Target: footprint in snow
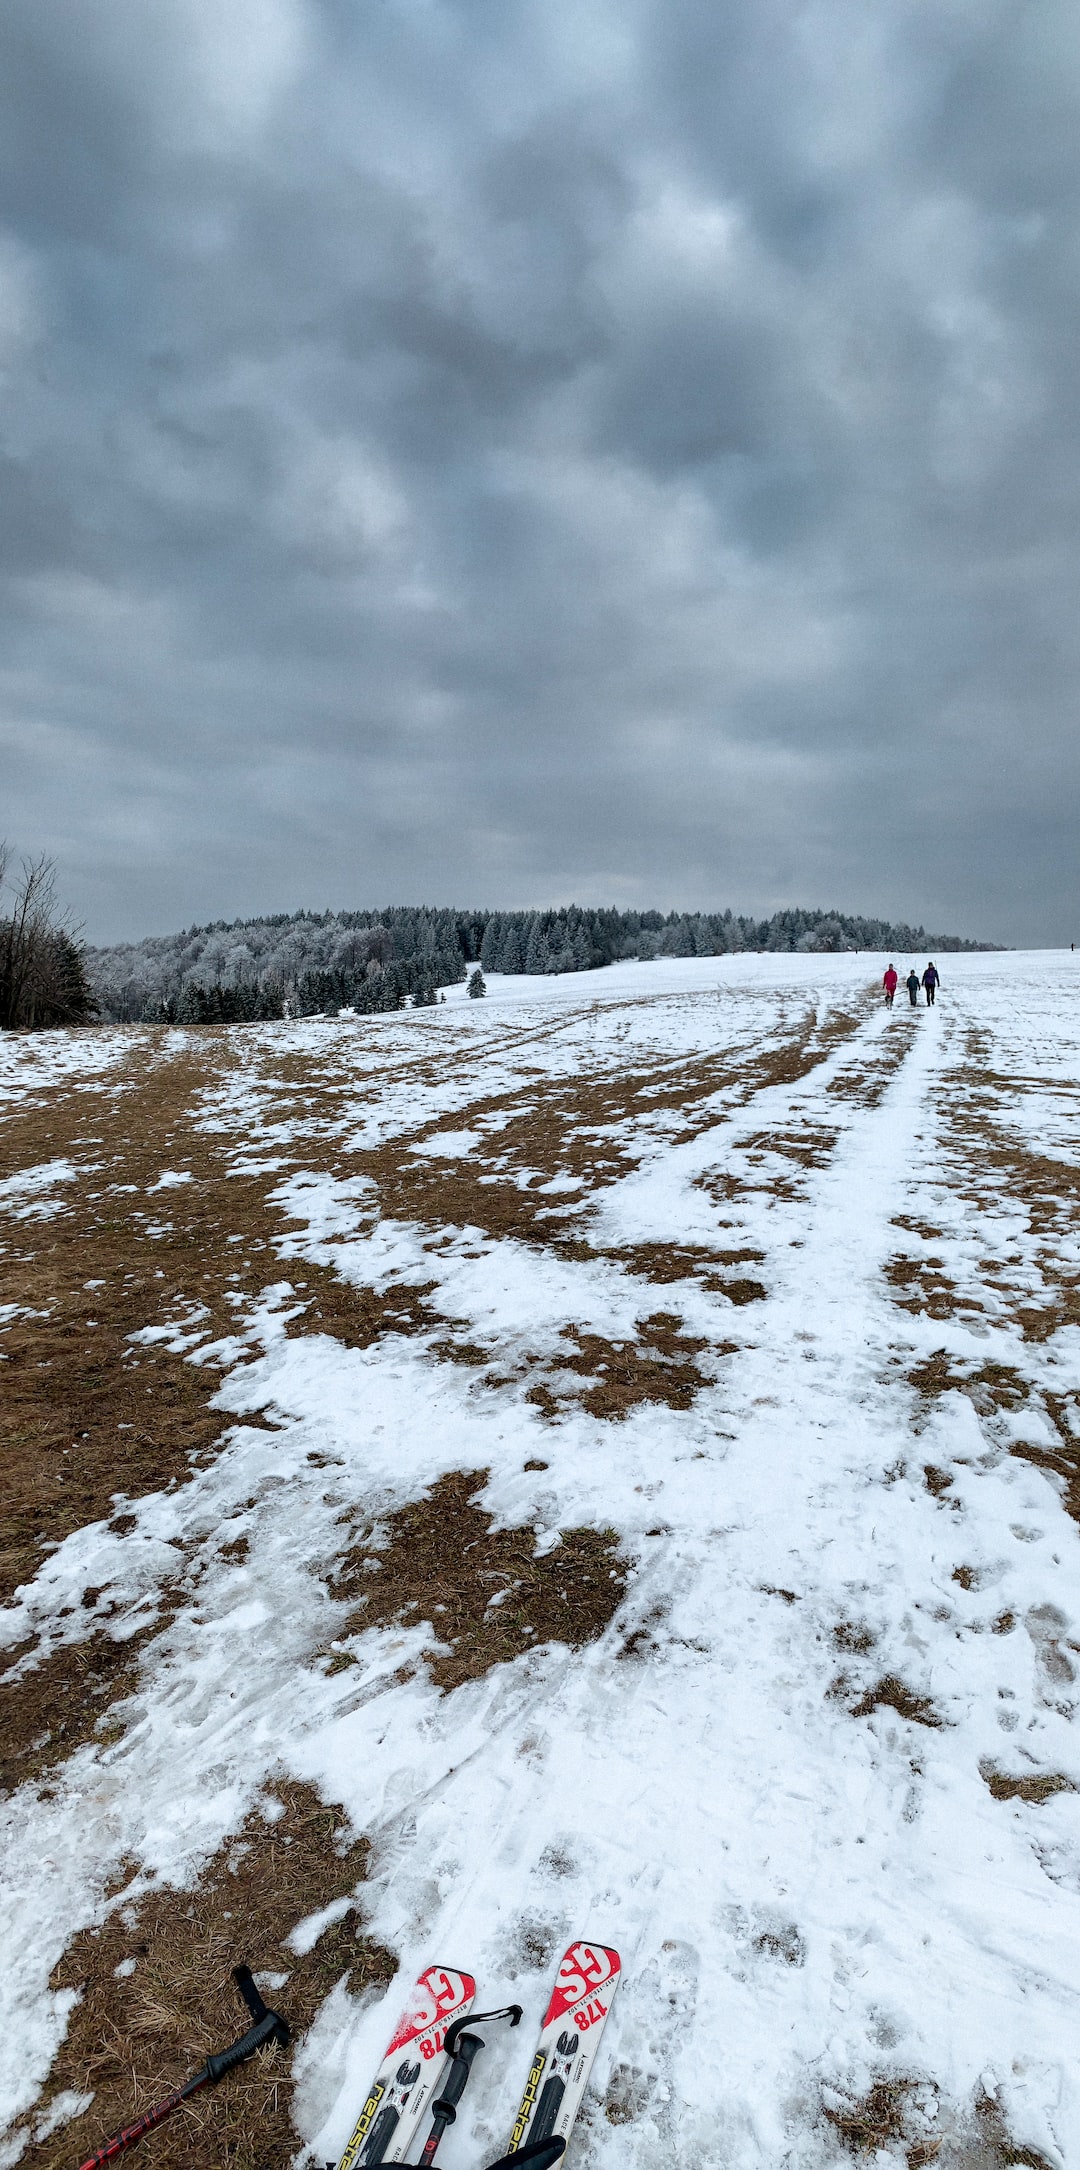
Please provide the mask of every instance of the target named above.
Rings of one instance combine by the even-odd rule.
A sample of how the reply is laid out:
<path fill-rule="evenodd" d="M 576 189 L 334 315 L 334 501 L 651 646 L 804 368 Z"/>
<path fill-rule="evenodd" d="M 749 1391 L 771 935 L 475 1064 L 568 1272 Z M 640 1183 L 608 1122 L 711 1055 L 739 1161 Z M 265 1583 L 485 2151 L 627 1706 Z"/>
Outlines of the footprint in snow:
<path fill-rule="evenodd" d="M 609 2123 L 651 2125 L 658 2139 L 672 2137 L 677 2091 L 673 2074 L 679 2041 L 685 2041 L 697 2002 L 700 1958 L 695 1947 L 685 1941 L 667 1940 L 641 1970 L 628 1971 L 624 1976 L 612 2023 L 619 2056 L 611 2074 L 602 2106 Z"/>

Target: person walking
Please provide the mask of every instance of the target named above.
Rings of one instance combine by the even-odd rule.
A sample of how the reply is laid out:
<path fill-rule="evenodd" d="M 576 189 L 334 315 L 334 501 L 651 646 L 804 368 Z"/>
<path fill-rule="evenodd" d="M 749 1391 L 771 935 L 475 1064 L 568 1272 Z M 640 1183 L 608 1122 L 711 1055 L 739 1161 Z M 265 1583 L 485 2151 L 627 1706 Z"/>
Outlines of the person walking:
<path fill-rule="evenodd" d="M 898 975 L 891 961 L 883 977 L 883 986 L 885 993 L 885 1007 L 892 1009 L 894 998 L 898 982 Z"/>
<path fill-rule="evenodd" d="M 934 1006 L 936 991 L 940 977 L 935 966 L 931 960 L 927 966 L 922 976 L 922 984 L 925 990 L 927 1006 Z"/>
<path fill-rule="evenodd" d="M 909 995 L 910 1006 L 913 1008 L 917 1007 L 920 982 L 916 971 L 913 966 L 905 982 Z"/>

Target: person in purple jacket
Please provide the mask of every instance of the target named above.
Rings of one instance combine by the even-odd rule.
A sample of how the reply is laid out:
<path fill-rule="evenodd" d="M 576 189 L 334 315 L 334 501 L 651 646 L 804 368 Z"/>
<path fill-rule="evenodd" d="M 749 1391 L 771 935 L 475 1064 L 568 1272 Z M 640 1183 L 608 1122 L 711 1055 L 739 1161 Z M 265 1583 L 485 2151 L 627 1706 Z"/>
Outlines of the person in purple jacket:
<path fill-rule="evenodd" d="M 922 976 L 922 984 L 925 990 L 927 1006 L 934 1006 L 936 990 L 939 983 L 940 976 L 933 962 L 929 962 Z"/>

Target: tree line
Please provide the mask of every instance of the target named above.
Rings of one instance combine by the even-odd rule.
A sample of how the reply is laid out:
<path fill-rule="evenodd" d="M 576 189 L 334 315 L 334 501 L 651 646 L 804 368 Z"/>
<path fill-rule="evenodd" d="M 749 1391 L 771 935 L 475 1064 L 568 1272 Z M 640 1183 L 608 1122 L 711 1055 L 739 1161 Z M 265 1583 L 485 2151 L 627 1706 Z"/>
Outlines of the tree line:
<path fill-rule="evenodd" d="M 638 912 L 573 906 L 545 910 L 500 912 L 390 906 L 375 912 L 300 912 L 194 926 L 179 934 L 85 951 L 90 985 L 101 1015 L 114 1021 L 229 1022 L 318 1014 L 347 1008 L 363 1014 L 435 1002 L 438 989 L 464 980 L 476 964 L 485 973 L 552 975 L 594 969 L 625 959 L 714 955 L 741 952 L 954 951 L 987 949 L 989 945 L 869 917 L 795 908 L 761 919 L 732 914 Z"/>

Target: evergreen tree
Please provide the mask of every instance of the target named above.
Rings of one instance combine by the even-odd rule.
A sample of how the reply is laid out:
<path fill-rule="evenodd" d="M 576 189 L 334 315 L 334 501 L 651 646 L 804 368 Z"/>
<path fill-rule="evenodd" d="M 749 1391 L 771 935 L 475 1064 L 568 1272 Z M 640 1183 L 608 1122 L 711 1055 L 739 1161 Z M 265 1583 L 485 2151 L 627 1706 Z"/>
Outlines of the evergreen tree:
<path fill-rule="evenodd" d="M 550 958 L 547 938 L 540 914 L 536 913 L 531 916 L 527 944 L 524 969 L 527 974 L 544 974 L 550 969 Z"/>
<path fill-rule="evenodd" d="M 482 971 L 489 972 L 505 969 L 501 963 L 502 948 L 506 937 L 506 915 L 497 912 L 490 917 L 485 928 L 480 953 L 480 963 Z"/>
<path fill-rule="evenodd" d="M 183 986 L 176 1008 L 176 1019 L 179 1024 L 186 1025 L 199 1024 L 205 1021 L 203 990 L 196 982 L 188 982 Z"/>
<path fill-rule="evenodd" d="M 520 975 L 524 972 L 526 947 L 518 917 L 508 919 L 502 942 L 499 965 L 500 972 L 507 974 Z"/>
<path fill-rule="evenodd" d="M 480 998 L 486 995 L 486 984 L 481 970 L 478 965 L 471 974 L 468 984 L 468 995 L 473 998 Z"/>

